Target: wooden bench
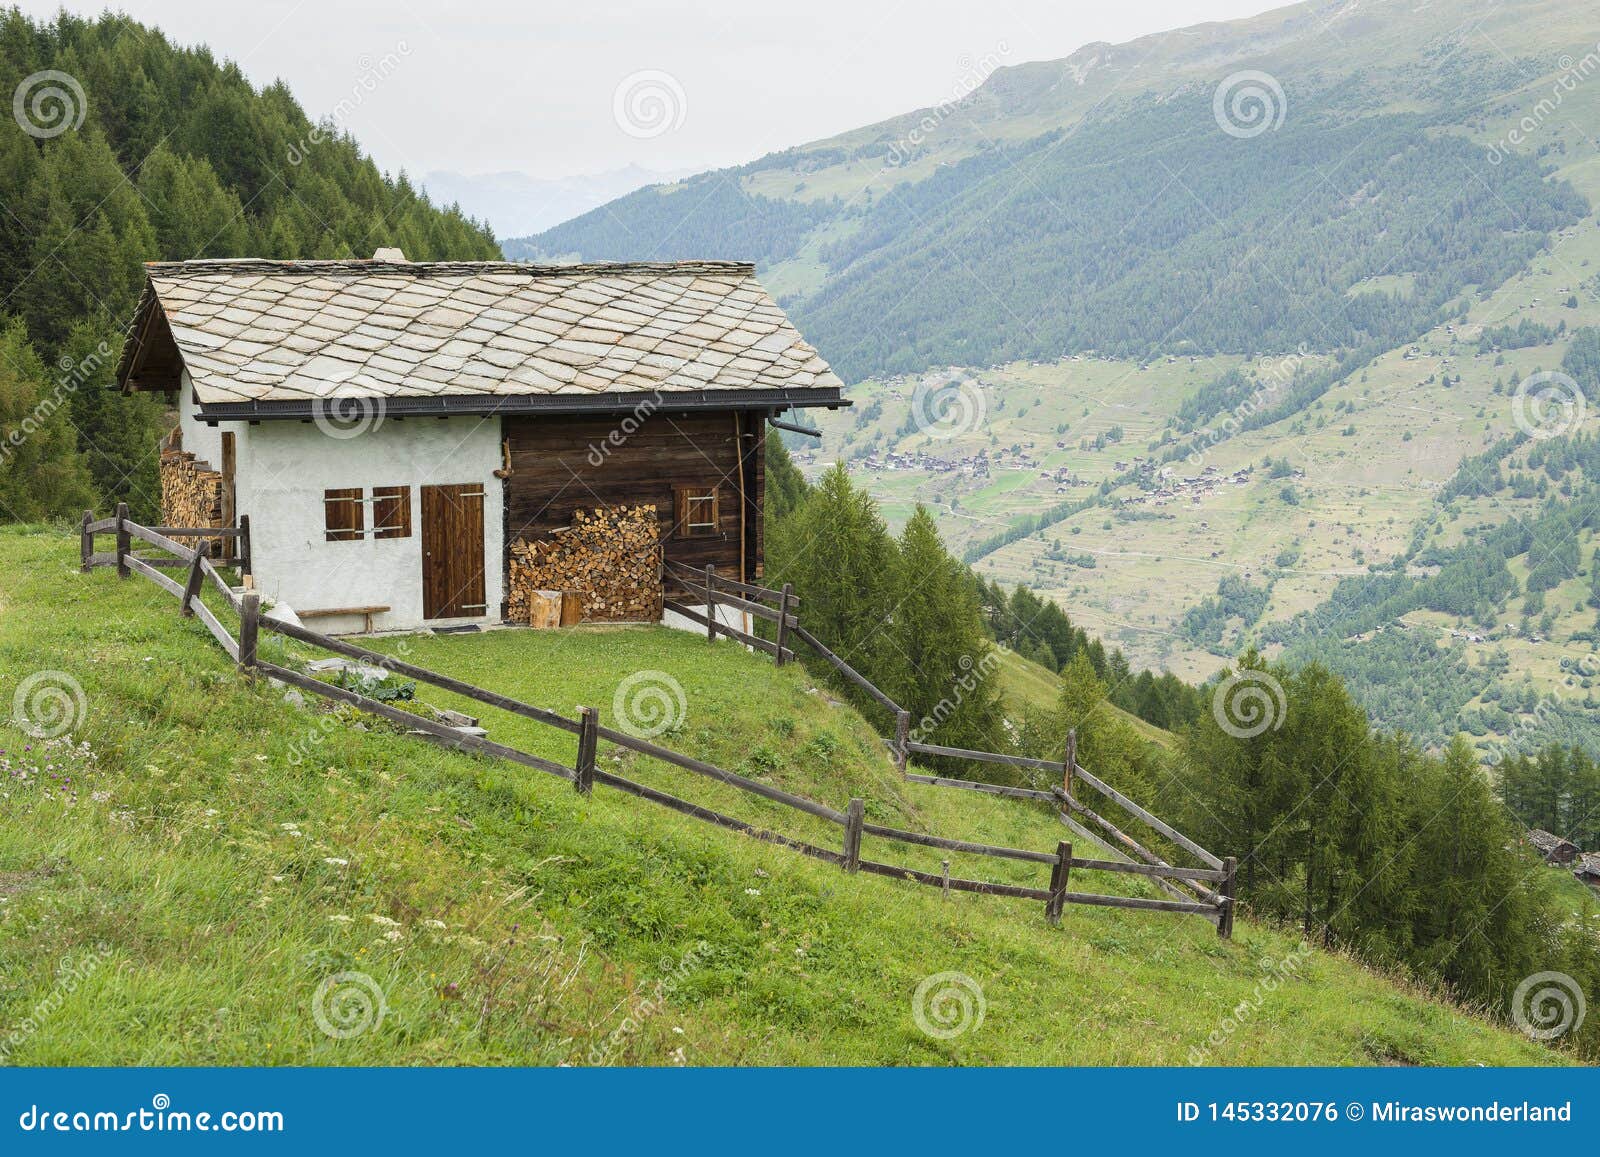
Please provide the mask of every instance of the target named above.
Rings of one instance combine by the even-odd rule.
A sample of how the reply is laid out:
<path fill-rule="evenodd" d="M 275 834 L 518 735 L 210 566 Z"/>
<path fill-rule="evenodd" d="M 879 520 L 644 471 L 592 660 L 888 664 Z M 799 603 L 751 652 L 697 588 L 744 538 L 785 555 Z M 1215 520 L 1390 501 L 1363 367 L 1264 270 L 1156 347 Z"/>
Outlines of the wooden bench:
<path fill-rule="evenodd" d="M 378 613 L 385 613 L 392 609 L 388 606 L 364 606 L 360 607 L 334 608 L 303 610 L 297 610 L 296 613 L 301 620 L 317 618 L 340 616 L 363 616 L 365 625 L 364 633 L 370 634 L 373 630 L 373 616 Z"/>

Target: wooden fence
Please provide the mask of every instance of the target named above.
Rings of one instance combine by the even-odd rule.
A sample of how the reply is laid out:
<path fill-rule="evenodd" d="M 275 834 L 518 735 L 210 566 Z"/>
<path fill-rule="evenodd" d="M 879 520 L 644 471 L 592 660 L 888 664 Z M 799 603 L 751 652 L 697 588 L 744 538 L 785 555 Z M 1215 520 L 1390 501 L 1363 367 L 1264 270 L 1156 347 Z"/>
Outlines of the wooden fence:
<path fill-rule="evenodd" d="M 202 547 L 186 547 L 178 539 L 224 537 L 214 528 L 143 527 L 129 519 L 124 505 L 113 518 L 97 521 L 87 512 L 82 524 L 82 568 L 115 567 L 122 578 L 137 573 L 178 598 L 180 616 L 198 619 L 249 679 L 263 676 L 390 720 L 456 749 L 505 760 L 569 781 L 585 796 L 599 785 L 838 866 L 850 874 L 862 871 L 942 889 L 1042 901 L 1048 921 L 1057 925 L 1066 903 L 1194 914 L 1213 920 L 1224 938 L 1232 934 L 1235 861 L 1218 861 L 1162 824 L 1157 829 L 1209 864 L 1205 869 L 1173 867 L 1148 852 L 1145 864 L 1077 857 L 1070 842 L 1061 840 L 1054 851 L 1036 851 L 940 837 L 866 822 L 864 800 L 851 798 L 844 812 L 600 724 L 596 708 L 582 707 L 576 720 L 396 658 L 262 614 L 255 590 L 234 591 Z M 473 735 L 260 657 L 259 638 L 264 631 L 332 652 L 564 731 L 577 739 L 571 766 Z M 710 640 L 721 634 L 771 654 L 779 665 L 794 658 L 786 639 L 796 636 L 897 715 L 897 763 L 904 770 L 908 753 L 951 754 L 956 751 L 910 742 L 907 713 L 801 628 L 794 613 L 799 604 L 789 587 L 776 591 L 720 578 L 709 569 L 684 587 L 707 598 L 705 615 L 681 602 L 667 606 L 707 625 Z M 602 741 L 749 793 L 842 828 L 838 850 L 777 833 L 605 771 L 597 765 Z M 951 877 L 947 859 L 940 875 L 862 857 L 866 836 L 904 844 L 1049 866 L 1047 888 Z M 1163 900 L 1073 891 L 1068 885 L 1073 869 L 1136 874 L 1153 880 L 1178 898 Z M 963 787 L 1075 807 L 1098 820 L 1065 790 L 1058 794 L 908 774 L 916 782 Z M 762 639 L 716 621 L 715 603 L 742 609 L 775 624 L 776 641 Z M 208 583 L 240 617 L 237 640 L 198 596 Z M 1075 766 L 1070 743 L 1065 765 L 1069 788 L 1074 774 L 1148 822 L 1155 819 Z M 93 541 L 99 534 L 115 534 L 115 552 L 95 553 Z M 167 554 L 167 558 L 146 557 L 133 550 L 134 539 Z M 1021 757 L 962 752 L 961 756 L 1013 762 Z M 161 572 L 168 567 L 184 568 L 184 583 Z M 1215 894 L 1200 887 L 1200 880 L 1221 885 Z M 1061 767 L 1044 761 L 1024 761 L 1025 766 Z M 1196 889 L 1196 895 L 1177 892 L 1174 883 Z"/>
<path fill-rule="evenodd" d="M 1126 849 L 1125 860 L 1074 860 L 1072 867 L 1137 874 L 1149 878 L 1172 899 L 1165 901 L 1141 901 L 1137 906 L 1205 915 L 1216 922 L 1220 936 L 1231 937 L 1236 884 L 1236 858 L 1219 858 L 1076 763 L 1076 733 L 1069 730 L 1062 759 L 1057 761 L 929 744 L 914 740 L 911 714 L 801 625 L 791 611 L 799 605 L 789 585 L 778 591 L 721 578 L 709 567 L 702 573 L 669 561 L 679 584 L 708 602 L 744 611 L 759 605 L 761 619 L 781 622 L 779 639 L 797 638 L 849 682 L 885 710 L 893 720 L 894 738 L 888 743 L 897 767 L 908 781 L 1047 804 L 1057 809 L 1063 823 L 1085 839 Z M 909 771 L 910 757 L 918 754 L 1050 773 L 1060 783 L 1043 790 L 913 773 Z M 1086 805 L 1073 790 L 1080 783 L 1111 801 L 1200 863 L 1200 867 L 1178 867 Z M 718 624 L 709 604 L 705 613 L 677 604 L 668 604 L 708 626 L 708 640 L 720 633 L 759 645 L 759 649 L 774 655 L 774 644 Z M 1090 898 L 1078 893 L 1075 902 L 1095 903 L 1114 898 Z M 779 644 L 778 663 L 794 657 Z M 1083 820 L 1099 831 L 1086 830 Z"/>

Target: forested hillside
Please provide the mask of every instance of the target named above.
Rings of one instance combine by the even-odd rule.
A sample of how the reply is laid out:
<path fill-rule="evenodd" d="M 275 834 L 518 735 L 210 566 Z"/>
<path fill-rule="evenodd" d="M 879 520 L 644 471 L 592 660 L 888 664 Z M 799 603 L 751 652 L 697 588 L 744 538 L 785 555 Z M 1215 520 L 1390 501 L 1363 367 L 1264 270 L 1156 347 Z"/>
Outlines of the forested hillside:
<path fill-rule="evenodd" d="M 732 213 L 735 239 L 759 227 L 764 277 L 852 384 L 853 410 L 815 417 L 824 437 L 795 456 L 810 478 L 842 459 L 896 528 L 925 505 L 955 553 L 1004 593 L 1025 587 L 1148 679 L 1109 677 L 1116 696 L 1147 719 L 1188 718 L 1180 687 L 1202 685 L 1252 645 L 1296 668 L 1316 661 L 1341 675 L 1373 719 L 1440 753 L 1460 729 L 1489 762 L 1556 743 L 1600 758 L 1597 480 L 1585 451 L 1600 404 L 1600 135 L 1600 12 L 1544 0 L 1444 0 L 1427 6 L 1309 3 L 1115 46 L 1094 44 L 1063 60 L 999 66 L 965 98 L 655 191 L 649 190 L 531 241 L 567 253 L 634 243 L 672 248 L 675 227 L 715 240 L 713 213 Z M 1070 656 L 1034 639 L 1023 653 L 1059 671 Z"/>
<path fill-rule="evenodd" d="M 18 119 L 0 137 L 0 353 L 0 428 L 33 432 L 0 448 L 0 515 L 27 520 L 124 499 L 145 514 L 153 510 L 157 403 L 119 398 L 106 390 L 142 280 L 142 262 L 207 257 L 320 258 L 369 257 L 377 247 L 398 246 L 412 259 L 492 259 L 500 253 L 488 229 L 430 201 L 402 175 L 385 175 L 332 123 L 318 127 L 281 83 L 256 91 L 234 64 L 217 62 L 207 49 L 177 47 L 158 31 L 117 15 L 89 22 L 66 14 L 43 26 L 14 11 L 0 13 L 0 74 L 20 82 L 48 71 L 68 76 L 22 83 Z"/>
<path fill-rule="evenodd" d="M 1087 637 L 1060 609 L 1020 587 L 1008 597 L 983 579 L 975 580 L 945 551 L 925 507 L 912 513 L 898 539 L 890 535 L 876 504 L 836 465 L 813 487 L 798 483 L 779 443 L 769 454 L 785 497 L 772 531 L 774 577 L 793 583 L 811 625 L 911 712 L 916 740 L 1049 759 L 1074 728 L 1077 758 L 1136 798 L 1160 801 L 1157 808 L 1217 847 L 1241 847 L 1242 894 L 1254 912 L 1297 924 L 1307 940 L 1335 946 L 1487 1007 L 1507 1007 L 1515 981 L 1555 959 L 1576 978 L 1595 976 L 1593 910 L 1561 890 L 1561 880 L 1522 847 L 1520 832 L 1535 822 L 1580 839 L 1591 834 L 1600 781 L 1595 761 L 1556 745 L 1504 764 L 1497 797 L 1466 739 L 1457 737 L 1432 756 L 1407 737 L 1380 731 L 1338 674 L 1316 661 L 1276 666 L 1248 653 L 1220 686 L 1195 690 L 1170 677 L 1132 676 L 1126 657 Z M 1054 668 L 1057 650 L 1066 657 L 1053 701 L 998 701 L 1002 660 L 990 639 Z M 1041 773 L 941 757 L 922 761 L 946 774 L 1042 787 Z M 1112 707 L 1164 713 L 1178 737 L 1175 749 L 1152 743 Z M 878 705 L 826 668 L 815 675 L 871 714 Z M 1116 801 L 1090 796 L 1092 808 L 1116 809 Z"/>
<path fill-rule="evenodd" d="M 1286 645 L 1285 657 L 1295 662 L 1320 661 L 1347 678 L 1376 720 L 1439 744 L 1461 729 L 1479 738 L 1491 759 L 1528 751 L 1554 741 L 1600 752 L 1594 681 L 1600 669 L 1600 576 L 1595 549 L 1600 520 L 1600 435 L 1578 431 L 1539 439 L 1520 432 L 1465 460 L 1442 492 L 1444 503 L 1416 532 L 1409 549 L 1370 575 L 1343 579 L 1325 602 L 1287 622 L 1263 625 L 1261 640 Z M 1582 329 L 1574 335 L 1562 368 L 1591 405 L 1600 404 L 1600 364 L 1593 360 L 1600 330 Z M 1553 649 L 1557 653 L 1542 663 L 1539 652 Z"/>
<path fill-rule="evenodd" d="M 808 335 L 849 379 L 1094 351 L 1115 356 L 1384 348 L 1412 339 L 1455 310 L 1459 294 L 1499 286 L 1544 246 L 1550 233 L 1584 216 L 1588 204 L 1537 153 L 1505 152 L 1488 165 L 1473 135 L 1500 100 L 1539 72 L 1539 60 L 1509 60 L 1449 18 L 1501 24 L 1510 14 L 1460 0 L 1423 13 L 1381 7 L 1353 17 L 1383 50 L 1331 65 L 1349 38 L 1324 33 L 1336 5 L 1306 3 L 1254 20 L 1185 31 L 1211 43 L 1189 55 L 1168 36 L 1047 65 L 1001 68 L 963 100 L 908 117 L 665 187 L 647 188 L 535 237 L 509 244 L 515 254 L 607 259 L 714 255 L 758 260 Z M 1221 104 L 1230 62 L 1273 67 L 1242 112 Z M 1582 30 L 1563 28 L 1560 39 L 1580 45 Z"/>

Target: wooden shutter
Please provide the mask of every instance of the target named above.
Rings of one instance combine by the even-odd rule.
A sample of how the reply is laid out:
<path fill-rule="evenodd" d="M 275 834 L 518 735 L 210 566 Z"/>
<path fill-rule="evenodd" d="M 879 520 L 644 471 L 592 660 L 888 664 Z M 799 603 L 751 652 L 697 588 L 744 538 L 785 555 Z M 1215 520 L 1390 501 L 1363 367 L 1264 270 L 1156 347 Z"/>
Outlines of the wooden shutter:
<path fill-rule="evenodd" d="M 719 492 L 716 486 L 674 486 L 674 523 L 678 537 L 704 537 L 715 536 L 719 531 Z"/>
<path fill-rule="evenodd" d="M 365 529 L 363 491 L 360 487 L 324 490 L 325 541 L 349 541 L 362 539 Z"/>
<path fill-rule="evenodd" d="M 409 538 L 412 534 L 412 521 L 410 487 L 406 486 L 373 487 L 373 537 L 377 539 Z"/>

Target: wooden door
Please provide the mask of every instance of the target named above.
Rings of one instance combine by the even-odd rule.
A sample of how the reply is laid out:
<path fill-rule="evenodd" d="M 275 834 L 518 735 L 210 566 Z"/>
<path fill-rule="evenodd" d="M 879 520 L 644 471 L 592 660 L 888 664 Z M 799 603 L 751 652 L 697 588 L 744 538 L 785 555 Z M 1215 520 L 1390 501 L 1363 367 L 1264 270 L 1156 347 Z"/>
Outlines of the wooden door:
<path fill-rule="evenodd" d="M 431 619 L 480 616 L 486 613 L 484 514 L 484 490 L 482 484 L 428 485 L 421 489 L 422 563 L 424 618 Z"/>

